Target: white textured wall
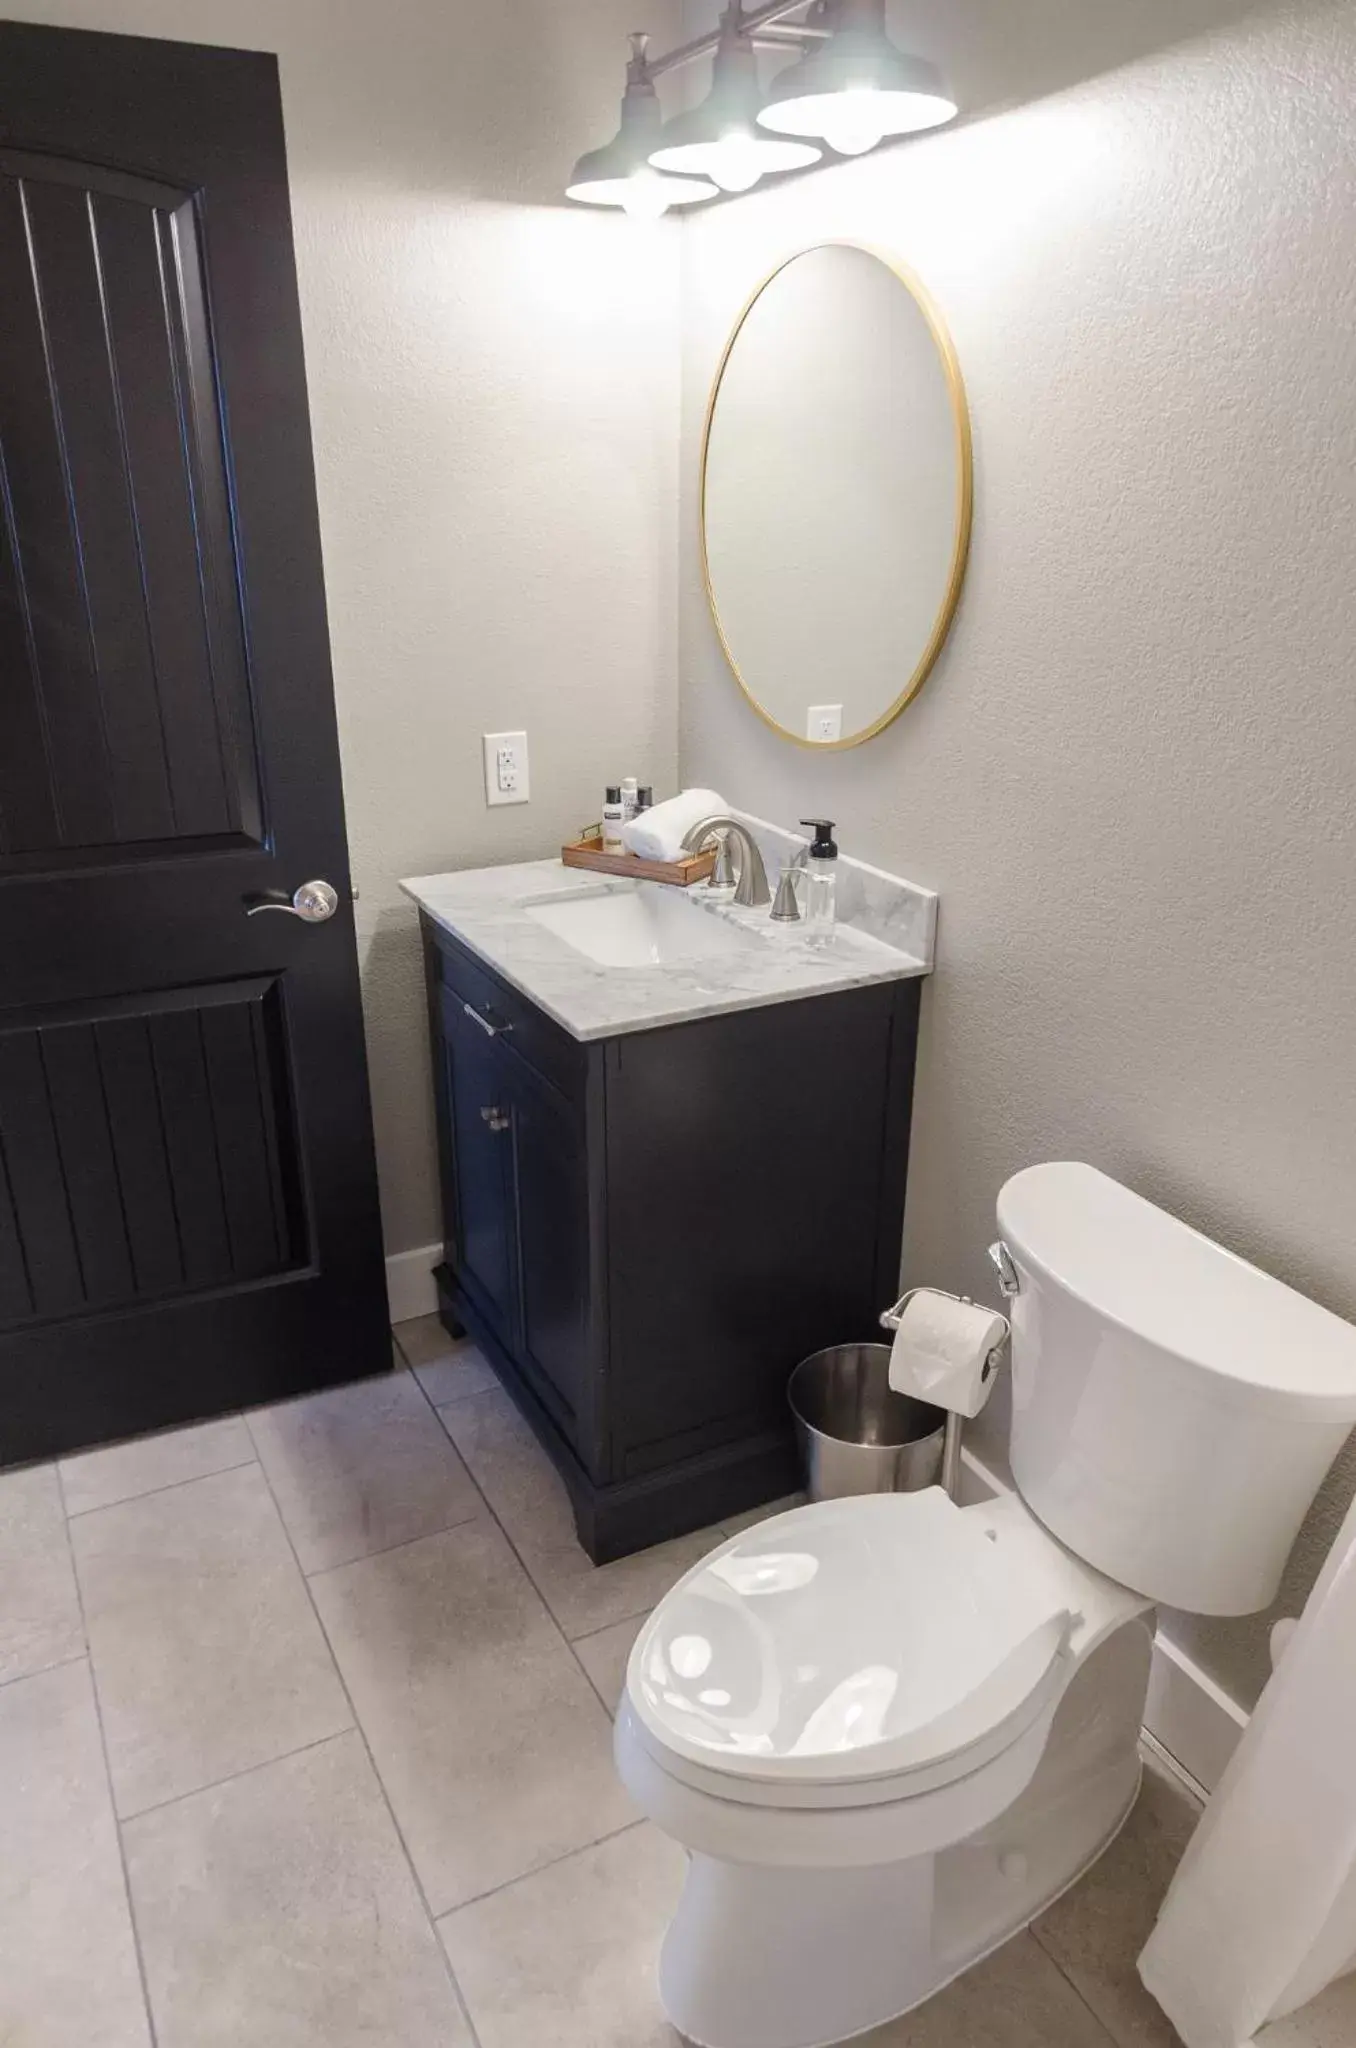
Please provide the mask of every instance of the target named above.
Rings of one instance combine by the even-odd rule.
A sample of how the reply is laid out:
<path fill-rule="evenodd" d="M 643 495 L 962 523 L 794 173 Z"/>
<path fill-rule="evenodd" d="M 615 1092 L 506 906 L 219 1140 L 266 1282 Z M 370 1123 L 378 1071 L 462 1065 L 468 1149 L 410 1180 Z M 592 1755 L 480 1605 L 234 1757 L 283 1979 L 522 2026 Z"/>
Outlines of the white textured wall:
<path fill-rule="evenodd" d="M 388 1248 L 408 1248 L 440 1237 L 415 913 L 394 887 L 400 875 L 544 855 L 599 811 L 602 782 L 632 771 L 660 786 L 672 783 L 676 738 L 673 584 L 677 424 L 676 233 L 565 207 L 557 199 L 573 156 L 614 132 L 632 10 L 625 0 L 370 0 L 10 0 L 13 17 L 278 51 L 280 59 L 348 814 L 363 956 L 365 1005 Z M 530 734 L 533 803 L 489 812 L 483 802 L 480 733 L 522 727 Z M 677 6 L 651 0 L 649 19 L 661 33 Z"/>
<path fill-rule="evenodd" d="M 1088 1158 L 1343 1314 L 1356 1311 L 1356 6 L 1152 0 L 1133 8 L 1043 0 L 960 0 L 919 13 L 921 37 L 948 62 L 971 119 L 950 131 L 707 213 L 685 225 L 681 752 L 683 772 L 765 816 L 834 815 L 843 847 L 941 891 L 940 968 L 926 996 L 906 1245 L 907 1278 L 986 1293 L 995 1189 L 1020 1164 L 1060 1156 Z M 705 612 L 694 549 L 697 440 L 709 377 L 730 319 L 759 276 L 792 249 L 824 236 L 855 236 L 890 247 L 921 272 L 950 320 L 971 397 L 978 497 L 969 579 L 952 638 L 923 694 L 894 727 L 858 752 L 809 756 L 766 731 L 728 678 Z M 1173 1627 L 1245 1699 L 1265 1676 L 1262 1626 L 1178 1621 Z M 1303 1593 L 1356 1474 L 1350 1458 L 1295 1555 L 1290 1605 Z"/>

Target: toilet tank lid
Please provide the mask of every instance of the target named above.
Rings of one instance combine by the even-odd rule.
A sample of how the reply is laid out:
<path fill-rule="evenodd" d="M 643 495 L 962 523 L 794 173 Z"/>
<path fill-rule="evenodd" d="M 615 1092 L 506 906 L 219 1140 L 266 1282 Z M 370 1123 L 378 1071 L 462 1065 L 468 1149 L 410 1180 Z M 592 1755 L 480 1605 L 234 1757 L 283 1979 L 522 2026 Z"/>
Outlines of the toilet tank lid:
<path fill-rule="evenodd" d="M 1088 1164 L 1054 1161 L 1028 1168 L 1009 1179 L 998 1194 L 998 1230 L 1013 1253 L 1114 1324 L 1204 1370 L 1252 1387 L 1327 1405 L 1356 1419 L 1356 1327 L 1237 1256 Z"/>

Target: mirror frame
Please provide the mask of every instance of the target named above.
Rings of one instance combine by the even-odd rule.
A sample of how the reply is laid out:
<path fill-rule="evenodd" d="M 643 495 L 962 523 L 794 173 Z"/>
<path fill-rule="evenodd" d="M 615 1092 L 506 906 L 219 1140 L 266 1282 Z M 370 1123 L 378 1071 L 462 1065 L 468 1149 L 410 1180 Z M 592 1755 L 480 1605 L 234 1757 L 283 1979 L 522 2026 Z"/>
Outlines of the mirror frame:
<path fill-rule="evenodd" d="M 715 631 L 727 663 L 746 701 L 769 728 L 794 744 L 816 752 L 842 751 L 864 743 L 887 728 L 918 694 L 936 662 L 954 621 L 966 572 L 972 527 L 974 489 L 972 432 L 964 384 L 954 344 L 938 306 L 915 272 L 874 245 L 844 238 L 835 238 L 808 245 L 781 260 L 759 283 L 741 309 L 722 350 L 708 398 L 701 443 L 699 503 L 700 551 L 703 583 Z M 804 256 L 829 248 L 852 248 L 881 262 L 911 295 L 923 317 L 941 359 L 953 416 L 959 481 L 952 555 L 946 591 L 924 653 L 898 696 L 874 722 L 851 735 L 834 741 L 814 741 L 785 727 L 766 710 L 747 683 L 725 633 L 714 589 L 708 549 L 707 512 L 710 448 L 718 398 L 727 365 L 746 322 L 768 288 L 784 270 Z"/>

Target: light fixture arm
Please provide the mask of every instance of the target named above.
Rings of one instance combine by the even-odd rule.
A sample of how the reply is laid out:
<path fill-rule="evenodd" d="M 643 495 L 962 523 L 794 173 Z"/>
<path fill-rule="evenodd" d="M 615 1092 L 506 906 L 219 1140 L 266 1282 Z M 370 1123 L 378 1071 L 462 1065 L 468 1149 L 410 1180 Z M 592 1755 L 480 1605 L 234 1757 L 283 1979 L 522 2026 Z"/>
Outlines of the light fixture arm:
<path fill-rule="evenodd" d="M 827 32 L 804 24 L 788 24 L 787 17 L 802 12 L 807 6 L 809 0 L 770 0 L 770 4 L 750 8 L 743 12 L 739 23 L 742 34 L 757 37 L 762 30 L 776 29 L 778 45 L 784 47 L 794 42 L 819 42 Z M 714 52 L 720 41 L 720 26 L 689 42 L 655 58 L 643 58 L 646 75 L 652 80 Z"/>
<path fill-rule="evenodd" d="M 752 40 L 757 49 L 802 50 L 815 44 L 831 40 L 832 30 L 807 24 L 769 24 L 752 36 Z"/>

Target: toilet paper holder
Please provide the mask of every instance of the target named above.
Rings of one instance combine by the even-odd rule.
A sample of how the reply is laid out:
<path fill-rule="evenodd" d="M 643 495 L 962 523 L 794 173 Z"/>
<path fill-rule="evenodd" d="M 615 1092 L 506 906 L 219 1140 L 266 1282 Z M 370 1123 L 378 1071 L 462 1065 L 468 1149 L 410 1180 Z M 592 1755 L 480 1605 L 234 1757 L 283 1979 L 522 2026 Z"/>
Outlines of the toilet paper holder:
<path fill-rule="evenodd" d="M 959 1413 L 947 1411 L 940 1483 L 950 1498 L 957 1499 L 961 1465 L 962 1434 L 964 1419 Z M 929 1292 L 968 1306 L 976 1306 L 972 1297 L 935 1288 L 928 1289 L 916 1287 L 906 1291 L 892 1307 L 881 1312 L 879 1319 L 880 1325 L 891 1332 L 897 1331 L 906 1306 L 918 1293 Z M 984 1382 L 990 1381 L 1000 1366 L 1011 1337 L 1011 1322 L 1003 1316 L 1003 1333 L 987 1355 L 982 1372 Z"/>

